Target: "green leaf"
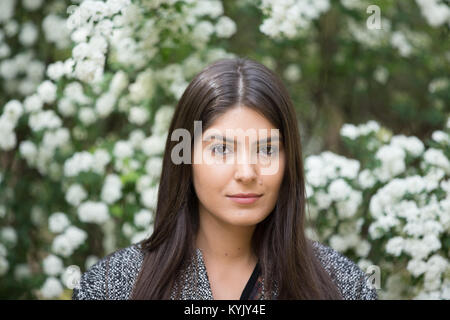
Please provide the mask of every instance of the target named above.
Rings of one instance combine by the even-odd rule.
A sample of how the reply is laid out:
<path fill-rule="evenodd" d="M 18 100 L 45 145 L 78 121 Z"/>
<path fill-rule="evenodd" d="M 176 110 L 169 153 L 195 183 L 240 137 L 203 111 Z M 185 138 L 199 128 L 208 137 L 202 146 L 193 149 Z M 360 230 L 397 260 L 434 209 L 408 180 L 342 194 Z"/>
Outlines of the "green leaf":
<path fill-rule="evenodd" d="M 123 209 L 118 205 L 113 205 L 115 206 L 111 207 L 111 211 L 110 209 L 112 215 L 116 217 L 121 218 L 123 214 Z"/>

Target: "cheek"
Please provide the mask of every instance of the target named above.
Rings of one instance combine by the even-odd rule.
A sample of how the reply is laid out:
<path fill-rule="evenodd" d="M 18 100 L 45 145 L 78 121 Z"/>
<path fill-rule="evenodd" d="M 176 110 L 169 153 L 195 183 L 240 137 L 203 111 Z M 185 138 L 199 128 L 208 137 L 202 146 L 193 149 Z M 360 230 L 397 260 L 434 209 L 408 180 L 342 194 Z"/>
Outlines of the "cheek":
<path fill-rule="evenodd" d="M 208 197 L 212 197 L 220 195 L 226 184 L 228 178 L 228 174 L 227 170 L 218 166 L 201 164 L 196 164 L 198 165 L 193 165 L 193 183 L 197 193 L 200 198 L 204 195 L 207 195 Z"/>

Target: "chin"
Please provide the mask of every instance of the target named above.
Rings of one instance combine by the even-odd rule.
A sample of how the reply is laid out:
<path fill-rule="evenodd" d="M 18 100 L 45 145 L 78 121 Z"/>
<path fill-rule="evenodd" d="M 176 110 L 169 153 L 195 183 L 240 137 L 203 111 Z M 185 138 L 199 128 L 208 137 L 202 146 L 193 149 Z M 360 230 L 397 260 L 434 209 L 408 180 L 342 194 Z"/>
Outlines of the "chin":
<path fill-rule="evenodd" d="M 254 226 L 264 220 L 265 216 L 250 213 L 250 212 L 241 211 L 236 213 L 231 217 L 227 220 L 231 225 L 247 227 L 250 226 Z"/>

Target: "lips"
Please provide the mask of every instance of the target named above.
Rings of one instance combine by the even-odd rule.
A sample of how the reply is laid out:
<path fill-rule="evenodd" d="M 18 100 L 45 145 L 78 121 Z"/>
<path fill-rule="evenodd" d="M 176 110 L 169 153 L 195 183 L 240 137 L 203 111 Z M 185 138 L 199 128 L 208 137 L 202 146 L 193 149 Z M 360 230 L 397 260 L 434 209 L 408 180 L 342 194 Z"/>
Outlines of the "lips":
<path fill-rule="evenodd" d="M 262 194 L 250 193 L 240 193 L 238 194 L 228 195 L 228 197 L 239 198 L 253 198 L 262 196 Z"/>
<path fill-rule="evenodd" d="M 263 194 L 249 193 L 242 193 L 240 194 L 235 194 L 227 196 L 230 200 L 236 203 L 241 204 L 251 204 L 257 201 L 262 195 Z"/>

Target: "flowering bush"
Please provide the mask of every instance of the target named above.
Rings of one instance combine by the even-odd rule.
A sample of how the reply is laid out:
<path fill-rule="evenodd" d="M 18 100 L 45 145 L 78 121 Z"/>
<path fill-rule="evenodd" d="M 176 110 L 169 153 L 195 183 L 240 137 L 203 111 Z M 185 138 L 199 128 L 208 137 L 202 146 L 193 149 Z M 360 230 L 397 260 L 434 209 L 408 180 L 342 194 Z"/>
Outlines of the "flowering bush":
<path fill-rule="evenodd" d="M 33 295 L 42 298 L 59 297 L 72 279 L 64 273 L 73 272 L 72 264 L 87 268 L 103 255 L 142 239 L 151 233 L 163 152 L 169 124 L 175 104 L 188 84 L 187 80 L 212 61 L 233 55 L 213 45 L 234 34 L 237 28 L 231 19 L 223 15 L 223 7 L 220 1 L 146 1 L 110 0 L 106 1 L 85 1 L 72 9 L 67 22 L 73 44 L 72 55 L 68 59 L 50 64 L 47 69 L 49 79 L 42 81 L 23 103 L 16 99 L 7 102 L 0 117 L 0 147 L 4 152 L 6 164 L 0 180 L 3 191 L 0 196 L 2 222 L 0 252 L 0 275 L 4 276 L 14 270 L 14 278 L 7 278 L 6 288 L 18 288 L 20 283 L 36 289 Z M 22 158 L 28 167 L 34 169 L 26 183 L 15 180 L 27 170 L 17 162 Z M 21 242 L 16 239 L 29 234 L 33 240 Z M 29 260 L 38 261 L 38 264 L 28 265 Z M 21 202 L 21 197 L 27 197 L 27 204 Z"/>
<path fill-rule="evenodd" d="M 405 80 L 397 75 L 407 68 L 409 78 L 425 86 L 418 100 L 428 108 L 416 112 L 413 123 L 435 127 L 448 117 L 448 78 L 442 73 L 449 59 L 446 44 L 428 49 L 431 41 L 439 38 L 450 18 L 449 7 L 438 1 L 416 1 L 419 12 L 428 25 L 416 32 L 409 24 L 395 23 L 402 11 L 393 4 L 383 6 L 382 30 L 376 31 L 365 28 L 367 1 L 248 0 L 236 2 L 238 24 L 224 13 L 229 3 L 216 0 L 64 0 L 1 0 L 0 10 L 0 168 L 0 298 L 68 298 L 79 275 L 106 254 L 147 237 L 151 233 L 167 130 L 177 101 L 192 77 L 205 66 L 218 59 L 235 56 L 235 52 L 255 58 L 281 74 L 290 87 L 294 101 L 301 106 L 304 116 L 300 127 L 305 129 L 306 150 L 312 155 L 323 149 L 317 128 L 325 127 L 340 131 L 353 160 L 328 151 L 307 157 L 305 164 L 311 218 L 318 233 L 308 230 L 310 236 L 318 238 L 357 261 L 363 269 L 372 264 L 379 265 L 382 272 L 382 298 L 449 298 L 448 252 L 449 248 L 449 124 L 441 131 L 435 131 L 426 146 L 417 138 L 391 134 L 374 121 L 359 126 L 344 124 L 359 108 L 367 111 L 372 118 L 379 116 L 371 105 L 391 106 L 401 114 L 402 124 L 415 107 L 414 87 L 405 95 Z M 414 78 L 411 74 L 410 62 L 421 57 L 425 64 Z M 257 40 L 257 48 L 240 38 L 243 30 Z M 347 81 L 333 80 L 330 63 Z M 262 19 L 251 30 L 250 13 Z M 340 39 L 342 50 L 334 49 L 332 39 Z M 338 15 L 345 18 L 339 29 L 335 27 Z M 354 88 L 354 98 L 348 100 L 348 87 Z M 374 58 L 377 54 L 390 60 L 385 63 Z M 236 37 L 237 49 L 233 50 L 230 37 Z M 379 91 L 384 100 L 380 104 L 375 101 Z M 401 59 L 390 65 L 393 56 Z"/>
<path fill-rule="evenodd" d="M 448 260 L 450 244 L 450 117 L 445 131 L 435 131 L 426 146 L 414 136 L 394 135 L 374 121 L 358 126 L 347 124 L 342 127 L 340 134 L 357 159 L 349 159 L 327 151 L 307 158 L 305 164 L 307 187 L 311 218 L 318 232 L 308 229 L 311 236 L 321 241 L 328 243 L 335 249 L 352 258 L 364 270 L 373 265 L 379 266 L 382 273 L 380 297 L 388 299 L 415 298 L 450 299 L 450 264 Z"/>

